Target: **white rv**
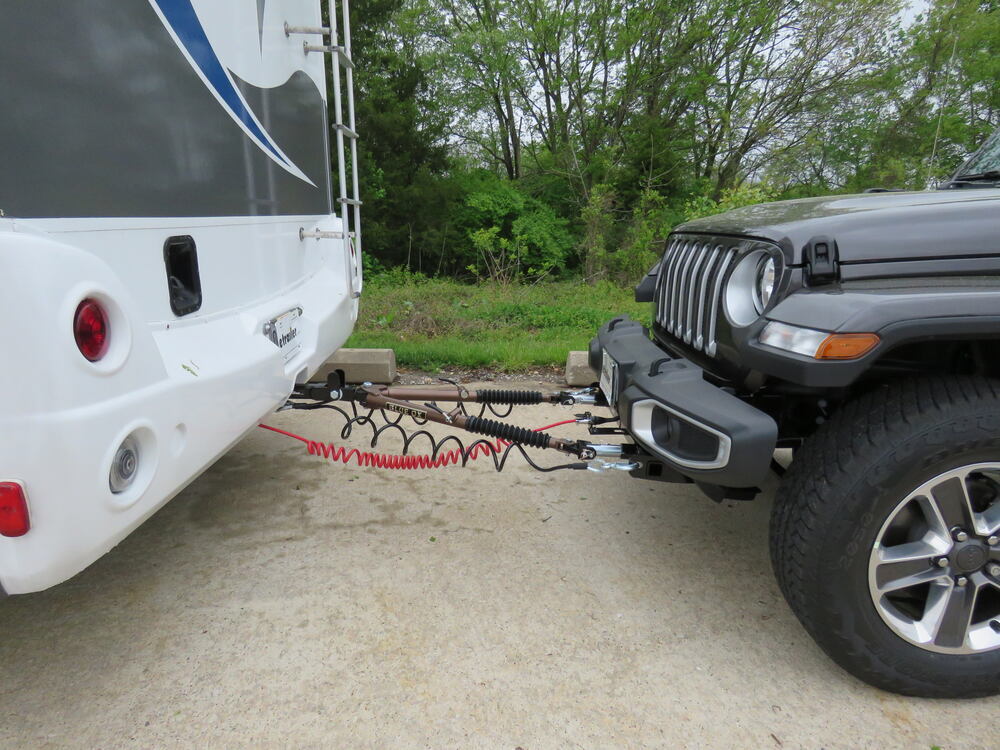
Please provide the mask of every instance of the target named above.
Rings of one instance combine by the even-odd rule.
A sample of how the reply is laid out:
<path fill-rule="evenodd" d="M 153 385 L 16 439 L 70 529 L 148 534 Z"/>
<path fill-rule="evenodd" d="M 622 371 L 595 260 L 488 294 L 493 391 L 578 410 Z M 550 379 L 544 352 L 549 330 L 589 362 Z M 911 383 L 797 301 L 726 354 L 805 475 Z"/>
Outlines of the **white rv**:
<path fill-rule="evenodd" d="M 0 5 L 0 315 L 0 556 L 0 594 L 32 592 L 60 583 L 102 556 L 237 442 L 345 341 L 354 325 L 361 286 L 356 153 L 347 0 L 324 29 L 319 0 L 35 0 Z M 339 174 L 337 194 L 331 187 L 331 153 Z M 327 117 L 327 72 L 335 105 Z"/>

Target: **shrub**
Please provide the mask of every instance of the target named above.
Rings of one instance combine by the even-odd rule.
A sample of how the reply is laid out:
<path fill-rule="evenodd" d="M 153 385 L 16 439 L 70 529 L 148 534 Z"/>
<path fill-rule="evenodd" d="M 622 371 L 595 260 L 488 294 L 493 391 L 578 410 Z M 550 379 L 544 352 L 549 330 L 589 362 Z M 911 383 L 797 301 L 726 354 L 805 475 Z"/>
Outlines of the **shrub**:
<path fill-rule="evenodd" d="M 658 250 L 679 216 L 678 212 L 670 207 L 662 195 L 649 189 L 643 191 L 627 220 L 616 223 L 615 217 L 616 195 L 609 185 L 597 185 L 591 192 L 589 202 L 582 212 L 583 236 L 580 245 L 585 277 L 591 284 L 604 278 L 625 285 L 632 284 L 646 272 L 656 261 Z"/>
<path fill-rule="evenodd" d="M 699 195 L 686 201 L 684 208 L 684 221 L 715 215 L 732 209 L 771 201 L 775 199 L 775 192 L 771 187 L 760 184 L 748 184 L 744 184 L 724 191 L 718 201 L 706 195 Z"/>
<path fill-rule="evenodd" d="M 465 210 L 459 218 L 474 251 L 474 255 L 467 267 L 473 273 L 504 284 L 522 276 L 537 278 L 546 274 L 553 269 L 564 265 L 573 243 L 565 220 L 557 216 L 550 207 L 522 192 L 516 183 L 499 179 L 492 175 L 480 173 L 473 188 L 465 198 Z"/>

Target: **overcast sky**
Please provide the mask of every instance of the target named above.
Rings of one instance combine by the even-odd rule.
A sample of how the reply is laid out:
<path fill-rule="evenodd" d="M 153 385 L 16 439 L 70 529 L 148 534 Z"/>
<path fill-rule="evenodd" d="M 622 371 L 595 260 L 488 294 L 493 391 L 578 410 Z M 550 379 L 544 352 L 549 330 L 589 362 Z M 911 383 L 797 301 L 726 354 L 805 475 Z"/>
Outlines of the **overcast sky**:
<path fill-rule="evenodd" d="M 909 26 L 913 21 L 917 15 L 926 11 L 929 5 L 929 0 L 914 0 L 908 3 L 901 13 L 901 16 L 904 26 Z"/>

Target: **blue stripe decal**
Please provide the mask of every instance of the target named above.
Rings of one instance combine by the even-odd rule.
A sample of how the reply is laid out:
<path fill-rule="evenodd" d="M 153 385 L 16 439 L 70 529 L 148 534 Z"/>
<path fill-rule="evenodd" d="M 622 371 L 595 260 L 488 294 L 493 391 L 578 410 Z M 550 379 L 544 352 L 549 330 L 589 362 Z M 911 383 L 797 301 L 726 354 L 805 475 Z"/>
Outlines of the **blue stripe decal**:
<path fill-rule="evenodd" d="M 288 160 L 280 153 L 268 135 L 260 128 L 213 49 L 192 5 L 191 0 L 153 0 L 159 8 L 175 33 L 210 84 L 226 105 L 231 114 L 240 122 L 258 139 L 277 160 L 284 164 L 289 164 Z"/>

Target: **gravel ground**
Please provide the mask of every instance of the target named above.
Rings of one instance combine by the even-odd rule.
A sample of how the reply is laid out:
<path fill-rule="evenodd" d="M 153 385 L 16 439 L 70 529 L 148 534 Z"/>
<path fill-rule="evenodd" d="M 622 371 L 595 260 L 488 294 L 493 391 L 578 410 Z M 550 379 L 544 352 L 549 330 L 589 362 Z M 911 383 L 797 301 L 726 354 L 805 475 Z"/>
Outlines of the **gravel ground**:
<path fill-rule="evenodd" d="M 0 746 L 5 748 L 92 747 L 547 748 L 996 748 L 994 723 L 1000 699 L 959 702 L 908 699 L 871 689 L 839 670 L 813 645 L 789 612 L 773 582 L 765 548 L 772 487 L 757 503 L 714 505 L 694 489 L 577 471 L 539 475 L 515 459 L 502 475 L 482 463 L 471 468 L 399 473 L 334 465 L 310 456 L 294 441 L 258 429 L 121 545 L 85 572 L 53 590 L 0 602 Z M 284 412 L 267 421 L 304 434 L 339 441 L 340 423 L 321 413 Z M 560 406 L 515 411 L 520 424 L 545 424 L 568 416 Z M 571 425 L 560 433 L 583 436 L 583 429 Z"/>

